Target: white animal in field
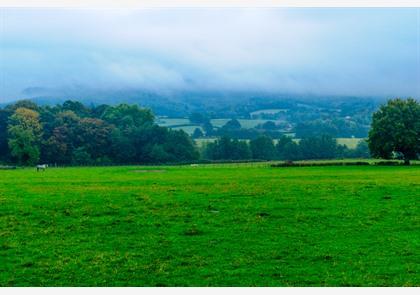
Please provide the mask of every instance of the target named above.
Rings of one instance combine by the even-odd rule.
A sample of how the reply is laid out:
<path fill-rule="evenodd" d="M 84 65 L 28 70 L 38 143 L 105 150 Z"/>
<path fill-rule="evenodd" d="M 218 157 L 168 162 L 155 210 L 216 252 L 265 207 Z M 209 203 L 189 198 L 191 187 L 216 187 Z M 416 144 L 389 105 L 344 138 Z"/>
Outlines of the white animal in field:
<path fill-rule="evenodd" d="M 48 164 L 44 164 L 40 165 L 37 165 L 36 167 L 37 171 L 41 171 L 39 170 L 44 171 L 45 171 L 48 166 Z"/>

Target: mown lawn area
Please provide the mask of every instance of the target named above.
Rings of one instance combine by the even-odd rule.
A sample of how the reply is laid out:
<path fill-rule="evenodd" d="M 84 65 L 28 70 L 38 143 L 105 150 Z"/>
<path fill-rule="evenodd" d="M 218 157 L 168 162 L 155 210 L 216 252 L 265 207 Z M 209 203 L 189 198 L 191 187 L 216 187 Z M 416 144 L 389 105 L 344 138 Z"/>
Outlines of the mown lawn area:
<path fill-rule="evenodd" d="M 186 166 L 79 168 L 53 168 L 37 173 L 34 169 L 0 170 L 0 286 L 420 286 L 420 226 L 419 211 L 420 189 L 420 167 L 382 167 L 374 166 L 273 168 L 263 164 L 238 164 Z"/>

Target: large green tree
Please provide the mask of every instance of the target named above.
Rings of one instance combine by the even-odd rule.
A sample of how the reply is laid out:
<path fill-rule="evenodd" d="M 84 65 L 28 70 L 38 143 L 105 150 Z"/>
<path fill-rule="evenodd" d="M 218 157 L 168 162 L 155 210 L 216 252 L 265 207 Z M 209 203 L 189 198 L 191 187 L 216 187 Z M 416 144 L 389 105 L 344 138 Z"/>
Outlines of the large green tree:
<path fill-rule="evenodd" d="M 371 129 L 369 132 L 368 142 L 370 151 L 373 157 L 388 159 L 399 156 L 404 159 L 405 164 L 409 164 L 411 159 L 416 159 L 420 152 L 420 106 L 419 102 L 411 98 L 405 100 L 397 98 L 398 99 L 389 100 L 386 105 L 381 106 L 379 110 L 373 114 Z"/>
<path fill-rule="evenodd" d="M 39 121 L 39 113 L 33 110 L 21 107 L 23 108 L 17 108 L 14 113 L 10 118 L 8 129 L 8 144 L 12 157 L 16 158 L 20 165 L 32 165 L 38 162 L 40 155 L 40 147 L 42 132 L 42 127 Z"/>

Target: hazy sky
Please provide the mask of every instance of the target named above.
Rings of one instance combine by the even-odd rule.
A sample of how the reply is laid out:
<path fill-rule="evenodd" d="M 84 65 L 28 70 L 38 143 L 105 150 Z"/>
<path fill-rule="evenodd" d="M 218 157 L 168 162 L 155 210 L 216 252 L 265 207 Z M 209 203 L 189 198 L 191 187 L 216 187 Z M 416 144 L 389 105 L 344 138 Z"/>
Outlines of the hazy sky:
<path fill-rule="evenodd" d="M 292 8 L 248 9 L 230 8 L 188 9 L 96 10 L 44 9 L 0 9 L 0 102 L 22 97 L 22 90 L 28 87 L 45 87 L 50 88 L 75 87 L 101 89 L 126 89 L 141 88 L 160 91 L 198 89 L 223 90 L 255 90 L 323 94 L 383 96 L 412 96 L 420 98 L 420 9 L 390 8 L 386 9 L 352 8 Z"/>

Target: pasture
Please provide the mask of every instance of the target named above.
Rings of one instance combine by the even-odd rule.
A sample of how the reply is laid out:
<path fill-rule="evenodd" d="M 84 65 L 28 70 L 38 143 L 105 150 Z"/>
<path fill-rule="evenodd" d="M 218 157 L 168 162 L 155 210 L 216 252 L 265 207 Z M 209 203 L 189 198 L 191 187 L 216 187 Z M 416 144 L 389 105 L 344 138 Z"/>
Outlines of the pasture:
<path fill-rule="evenodd" d="M 419 209 L 420 167 L 353 166 L 336 167 L 273 168 L 267 163 L 252 164 L 229 164 L 189 166 L 53 168 L 39 173 L 32 169 L 0 170 L 0 286 L 420 286 L 420 236 Z"/>
<path fill-rule="evenodd" d="M 346 145 L 347 147 L 351 149 L 355 149 L 360 141 L 365 140 L 362 138 L 336 138 L 338 144 L 342 145 Z"/>

